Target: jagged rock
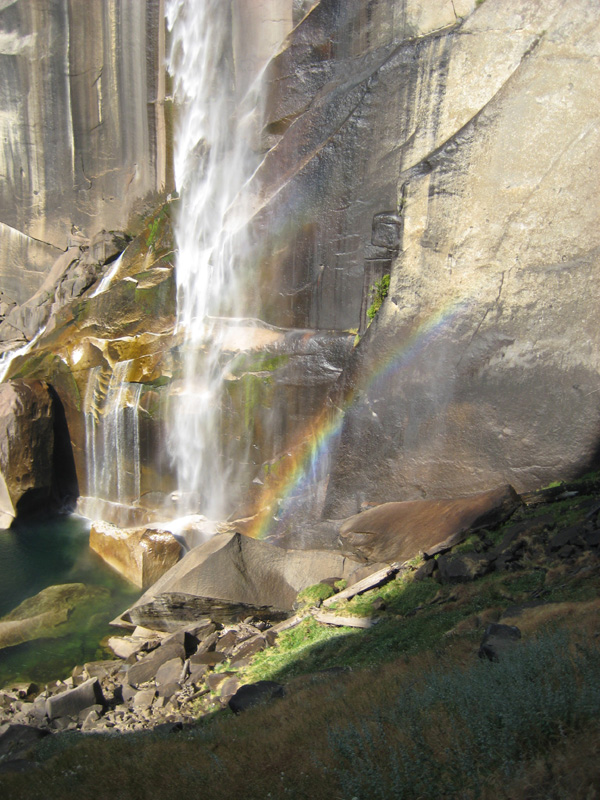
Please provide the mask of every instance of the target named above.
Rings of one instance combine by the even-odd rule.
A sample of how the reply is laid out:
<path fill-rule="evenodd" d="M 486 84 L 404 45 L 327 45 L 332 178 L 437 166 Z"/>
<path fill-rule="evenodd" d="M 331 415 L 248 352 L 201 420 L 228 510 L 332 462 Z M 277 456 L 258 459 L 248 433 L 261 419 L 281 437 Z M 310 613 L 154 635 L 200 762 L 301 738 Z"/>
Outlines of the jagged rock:
<path fill-rule="evenodd" d="M 228 703 L 231 710 L 237 714 L 247 710 L 252 707 L 274 699 L 283 697 L 285 692 L 284 686 L 273 681 L 260 681 L 253 684 L 247 684 L 239 688 Z"/>
<path fill-rule="evenodd" d="M 101 718 L 101 712 L 96 708 L 91 708 L 87 713 L 81 724 L 81 732 L 87 732 L 95 730 L 99 727 L 98 724 Z"/>
<path fill-rule="evenodd" d="M 514 648 L 521 638 L 521 632 L 518 627 L 497 623 L 491 623 L 487 627 L 483 638 L 481 642 L 478 654 L 480 658 L 485 658 L 491 661 L 497 661 L 507 652 Z"/>
<path fill-rule="evenodd" d="M 267 639 L 264 635 L 260 634 L 244 641 L 234 648 L 232 655 L 233 660 L 236 661 L 252 656 L 265 649 L 268 645 Z"/>
<path fill-rule="evenodd" d="M 227 672 L 223 672 L 219 673 L 211 673 L 206 676 L 206 684 L 211 691 L 216 691 L 219 689 L 223 682 L 229 679 L 233 676 L 233 673 Z"/>
<path fill-rule="evenodd" d="M 449 556 L 441 554 L 437 560 L 437 568 L 436 578 L 442 583 L 456 583 L 469 581 L 481 577 L 491 570 L 491 561 L 488 555 L 483 553 L 468 552 Z"/>
<path fill-rule="evenodd" d="M 433 559 L 429 559 L 416 569 L 413 575 L 413 579 L 417 581 L 421 581 L 428 577 L 431 577 L 437 567 L 437 562 Z"/>
<path fill-rule="evenodd" d="M 135 637 L 125 637 L 110 637 L 107 643 L 110 648 L 119 658 L 126 659 L 140 652 L 143 648 L 146 641 Z"/>
<path fill-rule="evenodd" d="M 78 492 L 68 432 L 61 403 L 53 389 L 46 382 L 34 380 L 16 380 L 0 385 L 0 527 L 8 527 L 17 516 L 25 516 L 42 510 L 46 512 L 72 506 Z"/>
<path fill-rule="evenodd" d="M 567 545 L 577 545 L 581 546 L 583 543 L 583 538 L 586 532 L 584 526 L 580 524 L 568 527 L 559 531 L 552 538 L 549 543 L 549 547 L 550 551 L 559 551 Z"/>
<path fill-rule="evenodd" d="M 0 762 L 19 760 L 25 758 L 38 741 L 48 735 L 50 731 L 37 728 L 26 725 L 8 723 L 0 726 Z"/>
<path fill-rule="evenodd" d="M 123 665 L 121 661 L 115 660 L 110 661 L 106 661 L 86 662 L 84 665 L 84 670 L 88 677 L 89 678 L 97 678 L 102 681 L 109 678 L 113 678 L 123 670 Z"/>
<path fill-rule="evenodd" d="M 178 682 L 170 682 L 168 683 L 159 683 L 157 691 L 158 697 L 167 700 L 178 694 L 181 690 L 181 684 Z"/>
<path fill-rule="evenodd" d="M 199 665 L 214 666 L 225 661 L 227 657 L 224 653 L 215 651 L 210 651 L 193 655 L 190 659 L 190 665 Z"/>
<path fill-rule="evenodd" d="M 87 586 L 77 583 L 48 587 L 33 597 L 24 601 L 15 609 L 0 619 L 0 648 L 12 646 L 40 638 L 58 638 L 68 632 L 68 621 L 72 610 L 85 604 L 93 604 L 99 598 L 108 595 L 108 590 L 102 587 Z"/>
<path fill-rule="evenodd" d="M 135 687 L 155 678 L 158 670 L 163 664 L 175 658 L 181 659 L 182 663 L 186 656 L 185 651 L 182 645 L 176 642 L 173 642 L 168 645 L 162 645 L 135 664 L 131 666 L 127 672 L 127 680 L 129 684 Z"/>
<path fill-rule="evenodd" d="M 149 709 L 152 705 L 156 696 L 156 691 L 153 689 L 148 689 L 137 692 L 133 700 L 133 706 L 136 710 L 141 711 Z"/>
<path fill-rule="evenodd" d="M 95 705 L 104 705 L 104 699 L 101 687 L 97 678 L 90 678 L 89 680 L 78 686 L 47 698 L 46 703 L 46 714 L 51 721 L 61 717 L 76 716 L 82 710 Z"/>
<path fill-rule="evenodd" d="M 236 644 L 240 641 L 239 632 L 234 629 L 230 629 L 219 637 L 217 645 L 217 649 L 221 652 L 227 655 L 231 655 Z"/>
<path fill-rule="evenodd" d="M 180 559 L 181 547 L 171 532 L 144 528 L 122 529 L 105 522 L 97 521 L 92 523 L 90 531 L 90 547 L 114 568 L 140 588 L 145 588 L 151 585 L 174 565 Z"/>
<path fill-rule="evenodd" d="M 135 605 L 121 616 L 125 621 L 165 630 L 173 629 L 199 616 L 209 614 L 211 618 L 226 621 L 245 618 L 252 614 L 269 618 L 287 613 L 292 607 L 298 591 L 316 583 L 323 577 L 340 574 L 351 581 L 361 579 L 364 568 L 360 563 L 333 552 L 285 550 L 235 533 L 223 533 L 215 536 L 189 553 L 146 592 Z"/>
<path fill-rule="evenodd" d="M 208 670 L 207 665 L 192 663 L 190 659 L 189 672 L 188 680 L 192 683 L 196 684 L 200 683 L 206 674 Z"/>
<path fill-rule="evenodd" d="M 471 528 L 486 525 L 498 524 L 512 514 L 520 502 L 514 490 L 508 485 L 491 491 L 451 500 L 430 500 L 387 503 L 365 511 L 346 520 L 340 528 L 340 537 L 345 550 L 368 560 L 389 563 L 407 561 L 423 550 L 432 555 L 443 546 L 447 548 L 459 542 Z"/>
<path fill-rule="evenodd" d="M 197 651 L 201 640 L 206 641 L 210 635 L 209 631 L 214 633 L 214 626 L 207 626 L 200 629 L 199 633 L 203 635 L 199 637 L 193 634 L 191 630 L 181 630 L 165 638 L 162 643 L 163 646 L 167 646 L 172 643 L 177 643 L 183 646 L 187 658 Z"/>
<path fill-rule="evenodd" d="M 163 685 L 175 683 L 179 683 L 183 666 L 182 658 L 177 658 L 171 659 L 160 666 L 155 675 L 155 680 L 158 685 Z"/>

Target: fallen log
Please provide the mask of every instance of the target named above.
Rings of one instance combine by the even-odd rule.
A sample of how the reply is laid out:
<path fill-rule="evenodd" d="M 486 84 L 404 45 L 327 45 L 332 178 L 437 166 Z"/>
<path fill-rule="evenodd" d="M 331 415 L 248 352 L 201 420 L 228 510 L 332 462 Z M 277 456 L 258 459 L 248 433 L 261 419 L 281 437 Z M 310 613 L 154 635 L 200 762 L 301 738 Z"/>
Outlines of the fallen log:
<path fill-rule="evenodd" d="M 377 587 L 389 581 L 401 570 L 403 565 L 397 561 L 389 566 L 370 575 L 358 582 L 327 599 L 321 604 L 325 607 L 328 607 L 340 600 L 345 599 L 349 599 L 364 592 Z"/>
<path fill-rule="evenodd" d="M 368 617 L 355 617 L 341 616 L 319 610 L 314 615 L 314 619 L 318 622 L 329 625 L 367 629 L 376 624 L 378 620 Z"/>

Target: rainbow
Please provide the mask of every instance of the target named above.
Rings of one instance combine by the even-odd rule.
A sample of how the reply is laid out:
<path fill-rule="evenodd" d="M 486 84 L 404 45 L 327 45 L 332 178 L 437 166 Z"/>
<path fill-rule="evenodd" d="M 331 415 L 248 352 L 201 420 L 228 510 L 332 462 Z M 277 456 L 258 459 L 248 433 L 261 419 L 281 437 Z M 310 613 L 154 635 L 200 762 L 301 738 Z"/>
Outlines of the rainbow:
<path fill-rule="evenodd" d="M 287 458 L 280 460 L 278 474 L 268 477 L 259 501 L 260 510 L 246 534 L 262 540 L 269 535 L 276 521 L 280 523 L 286 512 L 276 519 L 273 511 L 276 506 L 285 509 L 287 501 L 301 490 L 328 460 L 333 445 L 341 431 L 345 415 L 360 394 L 368 393 L 375 385 L 380 388 L 406 368 L 426 346 L 430 342 L 439 336 L 464 315 L 471 304 L 465 300 L 453 299 L 419 321 L 408 337 L 402 339 L 385 357 L 374 359 L 373 367 L 367 379 L 347 390 L 340 406 L 326 408 L 302 430 L 288 450 Z"/>

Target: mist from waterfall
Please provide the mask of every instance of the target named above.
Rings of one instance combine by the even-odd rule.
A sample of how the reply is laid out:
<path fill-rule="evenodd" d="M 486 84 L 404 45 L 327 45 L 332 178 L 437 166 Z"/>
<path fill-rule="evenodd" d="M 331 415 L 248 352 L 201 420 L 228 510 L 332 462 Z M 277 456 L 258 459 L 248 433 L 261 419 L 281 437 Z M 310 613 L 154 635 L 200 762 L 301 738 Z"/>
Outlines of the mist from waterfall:
<path fill-rule="evenodd" d="M 177 473 L 181 512 L 197 511 L 216 519 L 228 513 L 226 495 L 239 454 L 228 454 L 223 445 L 223 343 L 226 332 L 246 311 L 243 304 L 243 255 L 248 251 L 242 223 L 247 217 L 247 207 L 241 191 L 258 164 L 257 143 L 261 120 L 260 77 L 245 73 L 243 87 L 234 62 L 231 0 L 169 0 L 165 11 L 172 40 L 169 70 L 173 77 L 176 106 L 175 155 L 175 182 L 181 199 L 176 222 L 177 329 L 182 340 L 181 351 L 182 381 L 171 397 L 170 445 Z"/>

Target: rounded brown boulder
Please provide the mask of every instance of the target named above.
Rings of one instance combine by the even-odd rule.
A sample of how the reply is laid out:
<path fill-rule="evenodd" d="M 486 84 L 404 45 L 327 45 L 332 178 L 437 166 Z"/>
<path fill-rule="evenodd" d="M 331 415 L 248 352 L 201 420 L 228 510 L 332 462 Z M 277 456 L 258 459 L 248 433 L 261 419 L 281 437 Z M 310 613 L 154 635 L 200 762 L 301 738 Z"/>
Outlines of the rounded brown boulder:
<path fill-rule="evenodd" d="M 32 380 L 13 380 L 0 385 L 0 528 L 8 528 L 14 519 L 40 512 L 54 511 L 71 504 L 77 496 L 77 484 L 67 428 L 62 405 L 54 389 L 46 381 Z"/>

